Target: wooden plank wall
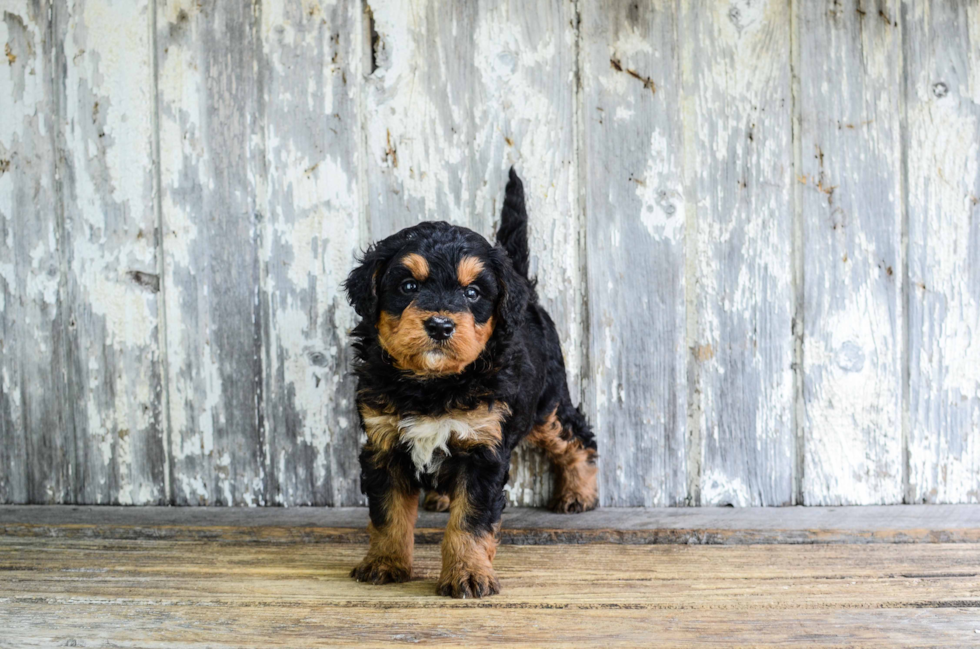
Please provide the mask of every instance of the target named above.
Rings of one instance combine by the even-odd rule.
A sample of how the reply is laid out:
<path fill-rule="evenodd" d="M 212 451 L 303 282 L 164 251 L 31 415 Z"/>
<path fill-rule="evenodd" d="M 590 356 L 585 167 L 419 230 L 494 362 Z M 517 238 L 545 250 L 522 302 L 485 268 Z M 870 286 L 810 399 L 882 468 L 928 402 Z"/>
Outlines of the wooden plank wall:
<path fill-rule="evenodd" d="M 562 337 L 572 390 L 597 426 L 602 503 L 614 506 L 843 504 L 980 502 L 980 287 L 980 3 L 915 0 L 606 1 L 562 0 L 439 3 L 432 0 L 253 0 L 244 3 L 186 0 L 1 0 L 0 10 L 0 502 L 216 505 L 361 505 L 356 457 L 359 442 L 346 336 L 354 317 L 339 289 L 357 251 L 372 240 L 424 219 L 445 219 L 493 235 L 508 167 L 515 164 L 529 192 L 534 273 Z M 550 474 L 540 453 L 519 449 L 508 488 L 511 503 L 540 506 L 550 497 Z"/>

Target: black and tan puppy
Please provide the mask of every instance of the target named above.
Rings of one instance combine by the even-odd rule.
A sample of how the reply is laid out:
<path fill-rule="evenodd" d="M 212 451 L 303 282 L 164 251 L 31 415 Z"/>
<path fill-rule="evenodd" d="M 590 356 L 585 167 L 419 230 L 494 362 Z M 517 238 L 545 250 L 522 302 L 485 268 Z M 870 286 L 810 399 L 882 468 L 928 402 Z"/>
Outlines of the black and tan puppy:
<path fill-rule="evenodd" d="M 358 406 L 367 441 L 361 453 L 361 486 L 370 506 L 370 547 L 366 558 L 351 572 L 355 579 L 381 584 L 411 579 L 414 532 L 420 488 L 448 497 L 450 514 L 442 547 L 442 570 L 436 591 L 455 597 L 480 597 L 500 592 L 492 566 L 511 453 L 525 436 L 545 450 L 554 464 L 556 479 L 552 509 L 563 513 L 591 510 L 597 503 L 595 441 L 587 421 L 570 400 L 557 331 L 528 278 L 527 218 L 521 180 L 511 171 L 495 247 L 474 231 L 442 222 L 425 222 L 401 231 L 371 246 L 345 282 L 348 298 L 361 320 L 353 331 Z"/>

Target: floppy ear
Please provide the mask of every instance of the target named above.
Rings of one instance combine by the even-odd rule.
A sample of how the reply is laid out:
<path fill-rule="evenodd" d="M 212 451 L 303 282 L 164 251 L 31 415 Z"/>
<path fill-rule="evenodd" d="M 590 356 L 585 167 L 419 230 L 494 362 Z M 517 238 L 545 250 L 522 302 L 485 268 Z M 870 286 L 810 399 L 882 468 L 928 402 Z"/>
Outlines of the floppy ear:
<path fill-rule="evenodd" d="M 498 282 L 500 292 L 496 309 L 497 327 L 508 335 L 519 329 L 523 323 L 531 293 L 529 281 L 515 270 L 510 258 L 506 252 L 500 246 L 495 246 L 491 251 L 490 256 Z"/>
<path fill-rule="evenodd" d="M 352 270 L 344 283 L 348 301 L 353 307 L 358 316 L 362 318 L 373 317 L 377 309 L 377 280 L 386 259 L 379 249 L 377 245 L 371 245 L 359 261 L 359 265 Z"/>
<path fill-rule="evenodd" d="M 417 238 L 418 232 L 426 224 L 420 224 L 402 230 L 375 244 L 371 245 L 359 260 L 359 265 L 352 270 L 344 283 L 348 300 L 360 318 L 373 318 L 377 315 L 378 297 L 378 281 L 385 269 L 386 264 L 399 252 L 406 243 Z"/>

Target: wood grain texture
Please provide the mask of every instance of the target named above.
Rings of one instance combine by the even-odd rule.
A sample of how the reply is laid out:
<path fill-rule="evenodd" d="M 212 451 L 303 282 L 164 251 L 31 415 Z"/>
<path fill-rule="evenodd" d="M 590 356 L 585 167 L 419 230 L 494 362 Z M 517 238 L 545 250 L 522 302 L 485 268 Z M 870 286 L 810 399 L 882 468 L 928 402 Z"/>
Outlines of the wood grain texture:
<path fill-rule="evenodd" d="M 980 543 L 980 505 L 894 505 L 853 507 L 753 507 L 603 508 L 572 517 L 537 508 L 506 508 L 498 537 L 503 545 L 539 545 L 609 543 L 629 545 L 866 544 L 897 543 Z M 299 508 L 203 508 L 18 505 L 0 507 L 0 536 L 35 538 L 202 541 L 226 543 L 367 543 L 368 512 L 365 507 Z M 416 544 L 441 543 L 448 514 L 420 511 L 415 530 Z"/>
<path fill-rule="evenodd" d="M 683 13 L 685 47 L 693 48 L 690 59 L 697 62 L 691 74 L 695 141 L 684 144 L 693 148 L 697 223 L 697 339 L 694 352 L 702 445 L 700 505 L 784 505 L 792 502 L 794 465 L 792 316 L 794 300 L 791 253 L 793 188 L 790 65 L 790 5 L 776 0 L 762 3 L 696 3 Z"/>
<path fill-rule="evenodd" d="M 420 546 L 414 562 L 416 578 L 409 583 L 377 587 L 352 581 L 347 571 L 363 555 L 365 545 L 250 545 L 163 541 L 84 541 L 3 539 L 0 543 L 0 623 L 5 630 L 0 646 L 96 645 L 131 646 L 323 646 L 325 641 L 346 646 L 403 644 L 407 641 L 454 645 L 517 644 L 524 646 L 568 646 L 574 644 L 643 645 L 655 637 L 659 646 L 699 645 L 740 646 L 963 646 L 976 642 L 977 545 L 867 546 L 623 547 L 604 545 L 500 548 L 495 564 L 504 592 L 486 600 L 453 600 L 433 594 L 440 563 L 438 546 Z"/>
<path fill-rule="evenodd" d="M 800 86 L 802 167 L 797 181 L 805 184 L 803 195 L 804 315 L 803 389 L 805 402 L 804 429 L 803 497 L 805 504 L 862 504 L 902 502 L 903 495 L 902 402 L 904 320 L 902 230 L 901 135 L 899 129 L 901 78 L 901 36 L 898 21 L 898 1 L 881 2 L 867 8 L 859 2 L 799 2 Z"/>
<path fill-rule="evenodd" d="M 267 450 L 262 409 L 263 389 L 259 222 L 263 217 L 257 189 L 265 171 L 257 64 L 260 48 L 254 3 L 175 1 L 157 2 L 156 31 L 161 188 L 169 407 L 172 443 L 173 501 L 178 504 L 264 505 L 268 500 Z"/>
<path fill-rule="evenodd" d="M 340 288 L 362 241 L 363 210 L 360 201 L 360 131 L 358 107 L 362 68 L 361 9 L 357 2 L 262 2 L 264 135 L 267 143 L 267 219 L 263 222 L 264 308 L 268 324 L 264 353 L 266 389 L 265 418 L 269 449 L 267 468 L 271 488 L 267 501 L 285 505 L 360 505 L 358 453 L 361 434 L 354 405 L 354 381 L 350 371 L 351 355 L 346 333 L 353 325 L 353 315 Z"/>
<path fill-rule="evenodd" d="M 0 382 L 0 502 L 71 503 L 75 497 L 75 453 L 73 411 L 68 374 L 68 316 L 66 304 L 66 252 L 64 215 L 56 166 L 59 132 L 58 70 L 63 68 L 63 54 L 50 4 L 41 2 L 4 2 L 0 16 L 0 39 L 5 51 L 0 63 L 0 200 Z"/>
<path fill-rule="evenodd" d="M 912 612 L 902 609 L 796 609 L 788 616 L 765 610 L 739 611 L 672 610 L 668 613 L 618 606 L 586 608 L 539 606 L 516 611 L 499 608 L 481 609 L 478 614 L 466 609 L 445 609 L 433 620 L 421 617 L 417 608 L 386 610 L 355 606 L 336 609 L 316 603 L 243 607 L 216 604 L 206 608 L 180 603 L 157 606 L 144 602 L 66 604 L 16 601 L 2 618 L 10 621 L 14 640 L 0 639 L 0 647 L 48 647 L 61 642 L 107 641 L 118 647 L 270 647 L 287 637 L 291 647 L 323 647 L 325 637 L 346 647 L 395 647 L 418 643 L 440 646 L 505 644 L 510 647 L 563 647 L 595 643 L 610 647 L 645 646 L 655 637 L 658 647 L 759 647 L 774 646 L 876 648 L 885 645 L 908 647 L 961 647 L 973 640 L 976 610 L 968 607 L 921 607 Z M 63 618 L 79 625 L 70 630 L 58 626 L 49 631 L 39 630 L 38 619 Z"/>
<path fill-rule="evenodd" d="M 67 297 L 68 332 L 76 443 L 76 501 L 86 503 L 155 504 L 167 502 L 167 466 L 162 405 L 162 381 L 158 331 L 160 281 L 157 268 L 156 219 L 154 190 L 152 13 L 150 2 L 87 0 L 55 6 L 59 38 L 63 43 L 65 68 L 57 81 L 60 109 L 59 168 L 66 223 Z"/>
<path fill-rule="evenodd" d="M 377 39 L 374 50 L 377 68 L 366 81 L 365 96 L 370 237 L 377 240 L 422 220 L 444 220 L 469 227 L 492 238 L 500 211 L 509 166 L 514 164 L 524 181 L 530 219 L 531 273 L 539 278 L 538 292 L 557 325 L 569 371 L 571 393 L 577 396 L 583 364 L 583 275 L 580 268 L 582 238 L 575 163 L 574 104 L 576 17 L 573 4 L 566 1 L 530 3 L 500 1 L 488 3 L 370 2 Z M 523 448 L 516 453 L 508 495 L 513 504 L 542 505 L 551 497 L 547 464 L 538 452 Z"/>
<path fill-rule="evenodd" d="M 561 334 L 573 400 L 580 397 L 599 437 L 603 505 L 832 504 L 980 502 L 980 360 L 972 335 L 980 325 L 980 280 L 977 275 L 980 111 L 980 6 L 977 1 L 862 0 L 605 3 L 495 0 L 487 3 L 296 1 L 83 0 L 61 3 L 4 0 L 0 10 L 0 502 L 361 505 L 356 457 L 359 440 L 346 335 L 354 317 L 339 288 L 358 248 L 423 219 L 448 219 L 492 237 L 509 165 L 515 164 L 528 190 L 533 275 Z M 511 504 L 543 506 L 552 492 L 549 465 L 541 453 L 521 447 L 515 454 L 507 496 Z"/>
<path fill-rule="evenodd" d="M 910 363 L 909 498 L 911 502 L 980 502 L 980 341 L 975 340 L 980 327 L 980 169 L 978 165 L 980 134 L 980 2 L 952 3 L 906 2 L 904 6 L 906 81 L 909 247 L 909 345 Z"/>
<path fill-rule="evenodd" d="M 587 402 L 594 421 L 600 451 L 599 472 L 601 504 L 619 506 L 682 504 L 687 497 L 686 449 L 687 375 L 685 284 L 685 202 L 682 169 L 682 140 L 677 15 L 669 2 L 641 4 L 625 1 L 599 4 L 587 3 L 581 7 L 581 68 L 583 88 L 585 207 L 587 216 L 590 377 Z"/>

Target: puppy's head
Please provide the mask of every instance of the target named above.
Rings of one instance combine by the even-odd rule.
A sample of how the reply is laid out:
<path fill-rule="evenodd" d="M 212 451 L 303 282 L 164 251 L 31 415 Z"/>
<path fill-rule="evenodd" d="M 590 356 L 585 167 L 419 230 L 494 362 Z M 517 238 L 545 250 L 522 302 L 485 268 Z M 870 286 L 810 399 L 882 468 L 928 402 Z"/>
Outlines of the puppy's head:
<path fill-rule="evenodd" d="M 512 331 L 522 321 L 529 294 L 528 281 L 517 274 L 505 252 L 490 245 L 483 237 L 468 229 L 440 222 L 421 224 L 401 231 L 369 248 L 358 267 L 351 272 L 345 284 L 348 298 L 358 315 L 375 323 L 379 343 L 398 368 L 422 376 L 440 376 L 460 373 L 478 358 L 496 332 Z"/>

